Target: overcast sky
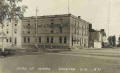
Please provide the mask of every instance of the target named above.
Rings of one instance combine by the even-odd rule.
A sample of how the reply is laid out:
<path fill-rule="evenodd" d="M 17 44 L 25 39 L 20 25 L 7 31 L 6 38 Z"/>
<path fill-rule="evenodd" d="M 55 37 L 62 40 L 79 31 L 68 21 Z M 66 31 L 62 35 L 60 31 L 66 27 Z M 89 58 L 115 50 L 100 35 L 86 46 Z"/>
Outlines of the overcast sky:
<path fill-rule="evenodd" d="M 109 27 L 110 31 L 109 30 L 110 35 L 119 35 L 120 33 L 120 0 L 111 0 L 111 8 L 109 11 L 110 5 L 110 0 L 70 0 L 70 13 L 75 15 L 77 16 L 81 16 L 81 18 L 87 21 L 88 21 L 93 24 L 93 28 L 98 29 L 104 28 L 107 34 L 108 34 L 108 22 L 108 18 L 110 18 L 110 22 L 109 23 L 110 23 Z M 28 6 L 28 9 L 26 13 L 25 12 L 25 16 L 34 16 L 35 14 L 35 12 L 36 6 L 39 10 L 38 15 L 49 15 L 53 14 L 51 15 L 58 14 L 64 14 L 68 13 L 68 0 L 23 0 L 23 3 Z M 108 16 L 109 14 L 110 11 L 110 16 Z"/>

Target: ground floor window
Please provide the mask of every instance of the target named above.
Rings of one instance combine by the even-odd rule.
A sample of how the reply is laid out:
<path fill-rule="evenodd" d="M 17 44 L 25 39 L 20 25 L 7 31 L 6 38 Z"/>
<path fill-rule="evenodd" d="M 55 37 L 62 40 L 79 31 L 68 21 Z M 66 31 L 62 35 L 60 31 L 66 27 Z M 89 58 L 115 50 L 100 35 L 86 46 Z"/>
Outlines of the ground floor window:
<path fill-rule="evenodd" d="M 28 43 L 30 43 L 30 37 L 28 37 Z"/>
<path fill-rule="evenodd" d="M 62 37 L 60 35 L 59 39 L 59 43 L 62 43 Z"/>
<path fill-rule="evenodd" d="M 17 38 L 15 38 L 15 46 L 17 43 Z"/>
<path fill-rule="evenodd" d="M 66 45 L 67 41 L 67 37 L 64 37 L 64 42 Z"/>
<path fill-rule="evenodd" d="M 52 36 L 51 38 L 51 43 L 55 42 L 54 41 L 54 38 Z"/>
<path fill-rule="evenodd" d="M 41 37 L 39 37 L 39 43 L 41 43 Z"/>
<path fill-rule="evenodd" d="M 26 37 L 24 37 L 24 43 L 26 43 Z"/>
<path fill-rule="evenodd" d="M 47 43 L 49 43 L 49 37 L 47 37 Z"/>

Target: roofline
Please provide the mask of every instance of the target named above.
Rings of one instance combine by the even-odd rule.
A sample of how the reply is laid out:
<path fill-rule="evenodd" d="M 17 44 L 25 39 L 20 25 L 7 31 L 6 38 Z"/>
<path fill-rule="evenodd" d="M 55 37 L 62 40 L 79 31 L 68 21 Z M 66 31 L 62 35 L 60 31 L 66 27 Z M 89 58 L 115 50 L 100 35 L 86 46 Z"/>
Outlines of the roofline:
<path fill-rule="evenodd" d="M 83 19 L 79 18 L 77 18 L 79 17 L 72 14 L 56 14 L 54 15 L 49 15 L 37 16 L 38 18 L 39 19 L 44 17 L 49 18 L 47 17 L 53 18 L 57 16 L 62 16 L 69 17 L 67 16 L 71 17 L 82 20 L 82 21 L 86 23 L 91 24 L 91 23 Z M 31 18 L 36 18 L 36 16 L 31 16 L 27 17 L 23 17 L 23 19 L 26 18 L 24 19 Z"/>

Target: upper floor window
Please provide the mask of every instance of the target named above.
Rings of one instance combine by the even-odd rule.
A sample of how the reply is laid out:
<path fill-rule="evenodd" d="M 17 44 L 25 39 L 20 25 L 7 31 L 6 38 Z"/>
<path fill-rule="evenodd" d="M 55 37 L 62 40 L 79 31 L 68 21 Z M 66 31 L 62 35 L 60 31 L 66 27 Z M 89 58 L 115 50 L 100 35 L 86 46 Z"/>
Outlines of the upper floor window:
<path fill-rule="evenodd" d="M 30 24 L 27 25 L 30 26 Z"/>
<path fill-rule="evenodd" d="M 8 34 L 10 32 L 7 31 L 6 33 Z"/>
<path fill-rule="evenodd" d="M 17 24 L 14 25 L 17 26 Z"/>
<path fill-rule="evenodd" d="M 14 31 L 15 35 L 17 32 L 18 31 Z"/>
<path fill-rule="evenodd" d="M 51 33 L 54 33 L 53 29 L 52 28 Z"/>
<path fill-rule="evenodd" d="M 62 27 L 59 27 L 60 33 L 62 33 Z"/>
<path fill-rule="evenodd" d="M 28 34 L 30 34 L 30 31 L 28 31 Z"/>
<path fill-rule="evenodd" d="M 54 20 L 55 19 L 51 19 L 52 23 Z"/>
<path fill-rule="evenodd" d="M 52 29 L 54 27 L 54 23 L 51 23 L 50 26 Z"/>

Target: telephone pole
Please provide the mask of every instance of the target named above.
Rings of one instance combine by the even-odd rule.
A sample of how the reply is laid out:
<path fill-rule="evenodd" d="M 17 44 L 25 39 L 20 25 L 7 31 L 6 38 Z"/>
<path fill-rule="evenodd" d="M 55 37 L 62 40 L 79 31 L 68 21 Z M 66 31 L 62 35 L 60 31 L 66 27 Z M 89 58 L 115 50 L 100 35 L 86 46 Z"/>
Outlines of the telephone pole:
<path fill-rule="evenodd" d="M 38 47 L 38 40 L 37 42 L 38 34 L 37 36 L 38 32 L 38 27 L 37 29 L 38 25 L 38 8 L 36 6 L 36 21 L 35 30 L 36 28 L 35 33 L 35 37 L 36 41 L 35 46 Z"/>
<path fill-rule="evenodd" d="M 70 1 L 68 0 L 68 14 L 70 14 Z"/>
<path fill-rule="evenodd" d="M 110 29 L 111 17 L 111 0 L 107 0 L 109 1 L 108 4 L 108 16 L 107 21 L 108 27 L 107 25 L 108 29 L 108 38 L 110 34 Z"/>

